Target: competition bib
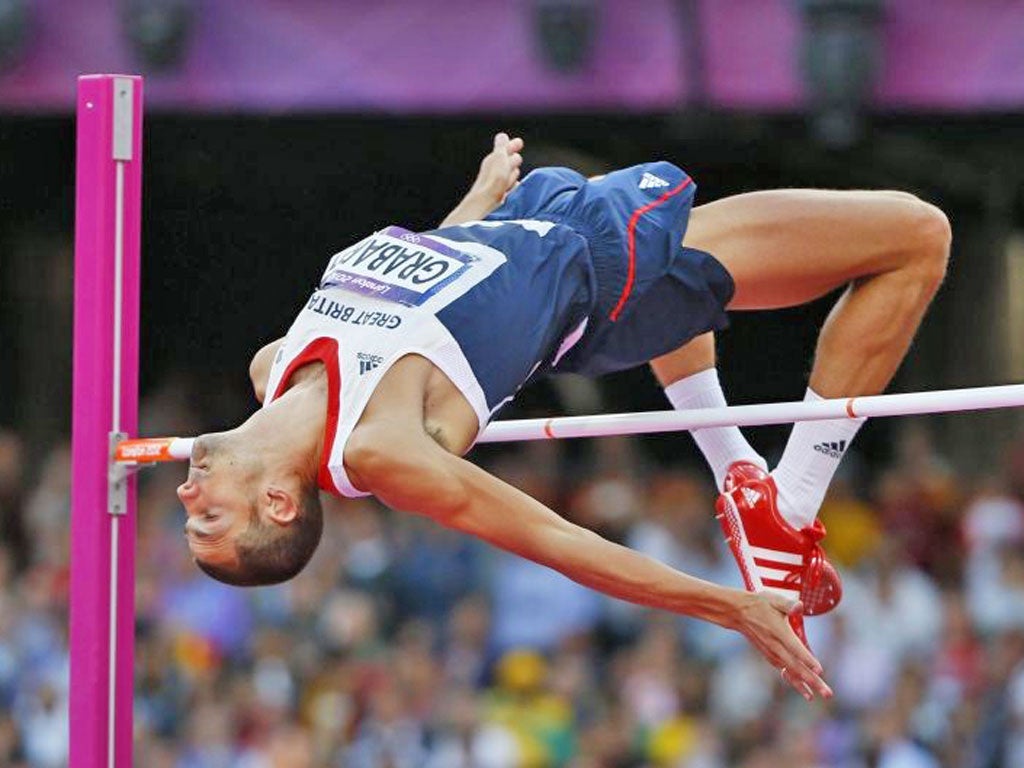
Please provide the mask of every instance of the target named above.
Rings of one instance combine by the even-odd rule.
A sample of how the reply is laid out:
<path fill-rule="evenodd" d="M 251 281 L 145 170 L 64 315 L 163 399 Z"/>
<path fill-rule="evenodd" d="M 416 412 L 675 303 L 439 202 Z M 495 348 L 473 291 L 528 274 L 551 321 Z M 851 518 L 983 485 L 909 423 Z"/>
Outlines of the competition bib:
<path fill-rule="evenodd" d="M 411 306 L 421 305 L 468 270 L 477 259 L 425 235 L 417 234 L 396 226 L 391 226 L 332 256 L 321 281 L 320 288 L 338 288 Z"/>

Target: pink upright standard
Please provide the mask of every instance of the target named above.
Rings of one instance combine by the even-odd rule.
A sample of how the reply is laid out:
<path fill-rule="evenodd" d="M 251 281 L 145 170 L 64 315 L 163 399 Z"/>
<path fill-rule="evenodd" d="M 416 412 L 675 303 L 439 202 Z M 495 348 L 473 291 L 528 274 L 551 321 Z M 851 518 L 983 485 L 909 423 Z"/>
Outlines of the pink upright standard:
<path fill-rule="evenodd" d="M 134 435 L 137 429 L 138 338 L 139 317 L 142 79 L 136 76 L 92 75 L 78 78 L 77 125 L 73 420 L 72 426 L 73 456 L 70 622 L 71 672 L 70 707 L 70 768 L 130 767 L 132 738 L 135 513 L 133 480 L 120 475 L 112 462 L 112 444 L 118 434 Z"/>

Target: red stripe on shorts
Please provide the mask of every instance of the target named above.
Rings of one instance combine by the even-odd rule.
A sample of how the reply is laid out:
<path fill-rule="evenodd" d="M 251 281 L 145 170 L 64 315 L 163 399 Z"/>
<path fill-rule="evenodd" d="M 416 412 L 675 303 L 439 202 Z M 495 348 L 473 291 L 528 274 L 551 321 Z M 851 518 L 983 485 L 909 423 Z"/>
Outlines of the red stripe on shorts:
<path fill-rule="evenodd" d="M 645 213 L 660 205 L 683 190 L 692 183 L 692 179 L 688 177 L 676 187 L 666 192 L 655 200 L 635 210 L 632 215 L 628 224 L 627 234 L 628 246 L 628 269 L 626 282 L 622 293 L 616 305 L 609 315 L 609 319 L 614 322 L 618 319 L 631 293 L 635 279 L 636 266 L 635 261 L 635 230 L 640 217 Z"/>

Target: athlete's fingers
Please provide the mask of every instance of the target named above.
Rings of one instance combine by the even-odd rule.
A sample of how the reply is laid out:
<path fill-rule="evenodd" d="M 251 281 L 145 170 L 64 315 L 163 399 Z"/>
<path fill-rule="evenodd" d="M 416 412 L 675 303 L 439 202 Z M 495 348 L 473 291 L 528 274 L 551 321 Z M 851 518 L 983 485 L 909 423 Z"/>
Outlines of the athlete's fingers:
<path fill-rule="evenodd" d="M 784 627 L 777 639 L 781 646 L 778 650 L 789 670 L 809 683 L 824 695 L 831 695 L 831 691 L 821 678 L 823 668 L 817 659 L 797 636 L 788 621 L 784 620 Z"/>
<path fill-rule="evenodd" d="M 813 701 L 814 695 L 814 691 L 804 682 L 792 675 L 788 668 L 782 667 L 780 671 L 783 681 L 808 701 Z"/>
<path fill-rule="evenodd" d="M 787 620 L 787 625 L 790 630 L 785 640 L 787 647 L 795 658 L 803 665 L 818 675 L 823 674 L 823 667 L 807 646 L 800 639 L 796 634 Z M 798 611 L 802 613 L 802 607 Z"/>
<path fill-rule="evenodd" d="M 802 604 L 770 592 L 760 592 L 757 596 L 762 606 L 768 609 L 767 615 L 763 614 L 768 623 L 752 633 L 757 639 L 758 648 L 774 666 L 785 671 L 785 680 L 799 693 L 806 698 L 816 693 L 825 698 L 832 697 L 832 691 L 821 677 L 822 667 L 818 661 L 797 636 L 790 623 L 789 616 L 802 613 Z"/>
<path fill-rule="evenodd" d="M 816 693 L 826 699 L 832 697 L 833 692 L 814 667 L 820 667 L 815 659 L 813 665 L 809 665 L 802 659 L 794 653 L 788 642 L 786 642 L 780 652 L 782 662 L 779 666 L 785 673 L 784 677 L 795 690 L 810 701 Z"/>
<path fill-rule="evenodd" d="M 504 132 L 499 132 L 494 135 L 493 146 L 495 151 L 502 150 L 504 151 L 510 140 L 508 134 Z"/>
<path fill-rule="evenodd" d="M 787 624 L 785 629 L 780 628 L 760 634 L 749 636 L 755 645 L 768 662 L 782 673 L 784 681 L 809 702 L 817 694 L 827 699 L 833 696 L 832 690 L 818 675 L 813 669 L 806 666 L 794 654 L 787 642 L 789 634 L 795 636 Z"/>
<path fill-rule="evenodd" d="M 780 670 L 781 676 L 784 682 L 791 687 L 804 698 L 810 702 L 813 698 L 809 693 L 805 686 L 798 680 L 794 677 L 787 667 L 783 666 Z"/>
<path fill-rule="evenodd" d="M 524 147 L 524 140 L 520 137 L 515 137 L 510 140 L 506 148 L 507 152 L 514 153 L 521 152 Z"/>
<path fill-rule="evenodd" d="M 518 153 L 513 153 L 509 155 L 509 161 L 513 167 L 518 167 L 522 165 L 523 159 L 522 155 Z"/>
<path fill-rule="evenodd" d="M 801 669 L 799 665 L 792 667 L 785 663 L 781 668 L 784 673 L 784 679 L 799 693 L 810 702 L 816 694 L 827 700 L 833 696 L 833 691 L 822 678 L 805 667 Z"/>
<path fill-rule="evenodd" d="M 803 613 L 803 607 L 800 601 L 787 598 L 772 592 L 766 591 L 762 593 L 772 607 L 788 616 L 795 616 Z M 791 641 L 787 642 L 788 648 L 797 656 L 801 663 L 820 675 L 823 670 L 819 662 L 802 642 L 796 637 L 795 633 L 791 632 L 792 636 Z"/>
<path fill-rule="evenodd" d="M 785 638 L 786 649 L 790 658 L 802 668 L 807 670 L 816 677 L 820 676 L 823 672 L 823 668 L 816 658 L 812 655 L 797 637 L 794 642 L 791 638 Z"/>
<path fill-rule="evenodd" d="M 823 669 L 820 663 L 801 641 L 792 633 L 793 637 L 786 640 L 787 647 L 797 661 L 816 675 L 822 674 Z"/>
<path fill-rule="evenodd" d="M 812 667 L 808 667 L 798 658 L 794 656 L 791 649 L 786 642 L 778 638 L 773 638 L 768 644 L 766 656 L 781 671 L 784 681 L 788 684 L 798 693 L 810 702 L 816 693 L 826 699 L 832 697 L 833 693 L 831 689 Z"/>

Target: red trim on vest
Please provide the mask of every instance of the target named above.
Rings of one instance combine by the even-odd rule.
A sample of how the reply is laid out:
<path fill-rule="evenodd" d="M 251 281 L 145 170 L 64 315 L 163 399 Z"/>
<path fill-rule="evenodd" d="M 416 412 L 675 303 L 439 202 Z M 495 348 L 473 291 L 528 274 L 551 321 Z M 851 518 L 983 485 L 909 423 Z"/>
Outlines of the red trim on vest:
<path fill-rule="evenodd" d="M 336 486 L 329 468 L 329 462 L 338 428 L 340 399 L 341 379 L 338 360 L 338 342 L 334 339 L 323 337 L 311 341 L 288 365 L 275 391 L 273 399 L 280 397 L 286 389 L 288 381 L 299 367 L 318 360 L 324 364 L 328 379 L 327 412 L 323 449 L 320 466 L 318 470 L 318 485 L 324 491 L 341 496 L 341 492 Z"/>
<path fill-rule="evenodd" d="M 635 254 L 635 230 L 640 217 L 645 213 L 660 205 L 683 190 L 693 182 L 688 176 L 682 183 L 673 189 L 666 192 L 655 200 L 635 210 L 630 218 L 627 230 L 628 252 L 628 269 L 626 282 L 622 293 L 616 305 L 609 315 L 609 319 L 613 322 L 617 321 L 631 293 L 635 278 L 636 261 Z"/>

